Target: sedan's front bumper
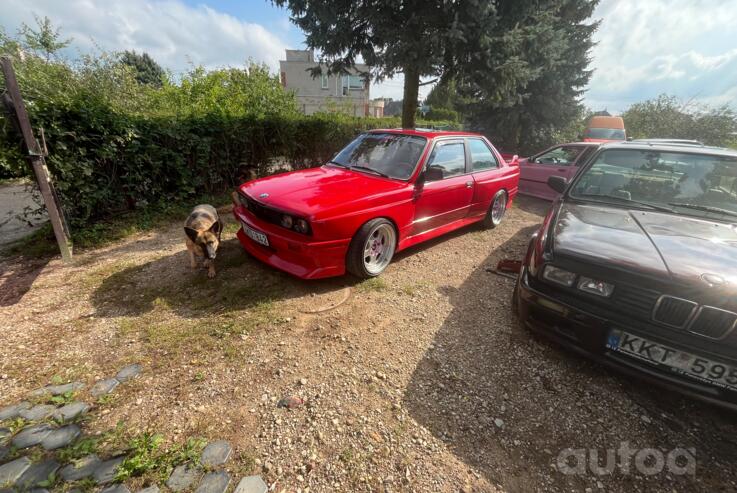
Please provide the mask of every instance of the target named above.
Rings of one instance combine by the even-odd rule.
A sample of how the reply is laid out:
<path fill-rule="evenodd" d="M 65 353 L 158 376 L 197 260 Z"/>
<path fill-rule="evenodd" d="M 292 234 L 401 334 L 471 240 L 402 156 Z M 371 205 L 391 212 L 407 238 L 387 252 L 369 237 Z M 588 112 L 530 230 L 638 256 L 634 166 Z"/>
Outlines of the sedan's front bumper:
<path fill-rule="evenodd" d="M 311 237 L 295 238 L 296 234 L 290 234 L 282 228 L 258 219 L 242 206 L 235 206 L 232 213 L 242 226 L 246 225 L 257 231 L 267 235 L 269 246 L 261 245 L 246 235 L 242 227 L 237 233 L 237 237 L 246 251 L 261 261 L 302 279 L 316 279 L 343 275 L 345 271 L 345 257 L 350 243 L 350 239 L 327 241 L 316 241 Z"/>
<path fill-rule="evenodd" d="M 624 373 L 702 400 L 735 410 L 737 410 L 737 392 L 705 383 L 611 350 L 606 347 L 606 341 L 610 331 L 615 325 L 609 320 L 562 302 L 547 294 L 533 288 L 530 284 L 526 266 L 520 274 L 517 286 L 517 314 L 522 325 L 535 332 L 600 363 Z M 677 344 L 672 341 L 659 341 L 687 352 L 698 354 L 698 350 Z M 652 334 L 645 334 L 626 326 L 627 330 L 642 337 L 652 338 Z M 619 322 L 616 327 L 623 328 Z"/>

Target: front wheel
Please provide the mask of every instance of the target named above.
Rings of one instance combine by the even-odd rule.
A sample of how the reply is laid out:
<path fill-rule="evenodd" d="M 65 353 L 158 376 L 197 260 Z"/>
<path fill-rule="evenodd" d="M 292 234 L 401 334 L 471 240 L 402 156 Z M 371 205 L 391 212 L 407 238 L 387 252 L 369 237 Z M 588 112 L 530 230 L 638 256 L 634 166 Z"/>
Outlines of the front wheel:
<path fill-rule="evenodd" d="M 364 279 L 377 276 L 388 266 L 392 259 L 396 248 L 396 232 L 392 223 L 385 218 L 378 218 L 367 222 L 361 227 L 351 242 L 346 260 L 346 267 L 348 271 L 357 277 Z"/>
<path fill-rule="evenodd" d="M 507 196 L 506 191 L 500 190 L 495 196 L 489 209 L 483 221 L 484 228 L 488 229 L 492 229 L 498 226 L 502 221 L 506 211 L 507 203 Z"/>

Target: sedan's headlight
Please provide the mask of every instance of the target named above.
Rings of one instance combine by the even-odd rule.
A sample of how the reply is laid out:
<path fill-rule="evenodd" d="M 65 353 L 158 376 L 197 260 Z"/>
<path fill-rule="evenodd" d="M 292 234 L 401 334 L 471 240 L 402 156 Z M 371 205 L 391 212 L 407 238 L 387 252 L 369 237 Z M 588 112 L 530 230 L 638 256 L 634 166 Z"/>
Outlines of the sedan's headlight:
<path fill-rule="evenodd" d="M 577 274 L 568 271 L 548 264 L 543 271 L 543 278 L 549 281 L 568 287 L 572 287 L 576 281 Z"/>
<path fill-rule="evenodd" d="M 294 222 L 293 217 L 287 214 L 283 214 L 281 218 L 281 225 L 286 228 L 291 229 L 293 225 Z"/>
<path fill-rule="evenodd" d="M 579 290 L 592 294 L 604 297 L 609 297 L 613 293 L 615 286 L 612 284 L 582 276 L 579 280 L 577 286 Z"/>
<path fill-rule="evenodd" d="M 306 234 L 309 232 L 310 228 L 309 229 L 309 224 L 306 220 L 302 219 L 297 219 L 295 223 L 294 224 L 294 230 L 300 233 Z"/>

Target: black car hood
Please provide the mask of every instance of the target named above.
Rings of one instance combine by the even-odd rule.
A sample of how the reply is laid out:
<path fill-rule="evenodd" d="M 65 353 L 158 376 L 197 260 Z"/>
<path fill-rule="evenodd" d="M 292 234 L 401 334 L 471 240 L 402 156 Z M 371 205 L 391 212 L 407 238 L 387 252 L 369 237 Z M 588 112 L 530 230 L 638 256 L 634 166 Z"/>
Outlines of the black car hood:
<path fill-rule="evenodd" d="M 705 274 L 717 275 L 733 287 L 737 285 L 737 225 L 666 213 L 638 210 L 602 205 L 587 205 L 563 202 L 553 227 L 553 254 L 604 262 L 616 268 L 637 271 L 642 273 L 689 283 L 695 282 Z"/>

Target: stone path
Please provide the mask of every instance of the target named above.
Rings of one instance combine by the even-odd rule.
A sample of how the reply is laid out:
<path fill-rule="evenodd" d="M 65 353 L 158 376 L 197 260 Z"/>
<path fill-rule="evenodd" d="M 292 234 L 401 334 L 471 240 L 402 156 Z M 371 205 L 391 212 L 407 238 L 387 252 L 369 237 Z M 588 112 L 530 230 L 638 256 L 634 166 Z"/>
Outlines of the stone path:
<path fill-rule="evenodd" d="M 91 410 L 90 405 L 80 400 L 75 400 L 59 406 L 44 401 L 53 396 L 65 396 L 71 399 L 86 386 L 81 382 L 71 382 L 60 385 L 48 385 L 29 393 L 29 400 L 38 404 L 25 401 L 0 408 L 0 492 L 13 491 L 32 491 L 36 493 L 46 493 L 47 489 L 61 486 L 62 482 L 72 483 L 91 480 L 99 486 L 99 493 L 131 493 L 125 485 L 115 483 L 116 470 L 125 459 L 125 455 L 102 458 L 92 454 L 71 462 L 62 463 L 56 454 L 59 450 L 75 443 L 83 434 L 80 419 Z M 198 493 L 225 493 L 231 484 L 231 476 L 223 468 L 232 454 L 232 445 L 223 439 L 206 444 L 197 462 L 176 465 L 165 485 L 172 492 L 191 491 Z M 132 364 L 123 368 L 113 377 L 101 379 L 93 384 L 89 391 L 90 397 L 101 397 L 114 391 L 118 386 L 136 378 L 143 370 L 140 364 Z M 235 493 L 267 493 L 268 487 L 260 476 L 249 476 L 241 479 L 235 489 Z M 151 485 L 135 493 L 159 493 L 159 485 Z M 20 429 L 15 429 L 18 419 L 22 419 Z M 70 491 L 82 491 L 73 487 L 64 489 Z"/>

